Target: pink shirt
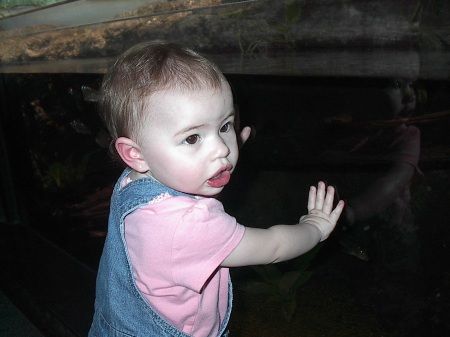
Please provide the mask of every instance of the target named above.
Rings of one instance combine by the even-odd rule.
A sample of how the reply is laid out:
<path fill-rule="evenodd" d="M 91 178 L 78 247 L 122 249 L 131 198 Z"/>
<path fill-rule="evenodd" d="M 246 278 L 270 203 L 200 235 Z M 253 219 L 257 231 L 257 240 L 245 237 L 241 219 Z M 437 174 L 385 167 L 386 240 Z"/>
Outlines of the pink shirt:
<path fill-rule="evenodd" d="M 219 266 L 234 249 L 243 237 L 245 228 L 224 211 L 222 204 L 214 198 L 204 198 L 194 199 L 182 196 L 174 197 L 162 195 L 146 206 L 136 210 L 125 218 L 125 237 L 136 283 L 141 293 L 157 312 L 169 322 L 186 333 L 197 337 L 216 336 L 228 308 L 228 290 L 229 270 Z"/>

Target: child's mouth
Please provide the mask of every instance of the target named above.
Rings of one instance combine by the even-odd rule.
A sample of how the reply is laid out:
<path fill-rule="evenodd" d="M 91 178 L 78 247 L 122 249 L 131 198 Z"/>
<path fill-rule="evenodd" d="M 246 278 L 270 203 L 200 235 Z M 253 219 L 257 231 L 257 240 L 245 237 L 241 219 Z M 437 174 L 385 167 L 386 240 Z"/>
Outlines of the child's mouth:
<path fill-rule="evenodd" d="M 231 167 L 225 167 L 227 168 L 221 170 L 215 175 L 207 181 L 208 185 L 215 188 L 219 188 L 224 186 L 229 182 L 231 177 L 231 172 L 230 174 Z"/>

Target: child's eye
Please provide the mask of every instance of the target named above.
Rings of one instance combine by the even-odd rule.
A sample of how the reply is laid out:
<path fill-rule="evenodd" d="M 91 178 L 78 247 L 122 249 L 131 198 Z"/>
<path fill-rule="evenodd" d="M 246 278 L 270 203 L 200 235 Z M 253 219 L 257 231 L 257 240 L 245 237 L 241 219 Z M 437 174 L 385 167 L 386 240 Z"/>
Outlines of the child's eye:
<path fill-rule="evenodd" d="M 220 132 L 224 133 L 230 131 L 230 130 L 233 126 L 233 123 L 231 122 L 227 122 L 227 123 L 223 125 L 220 129 Z"/>
<path fill-rule="evenodd" d="M 393 81 L 392 83 L 392 87 L 397 89 L 401 88 L 402 84 L 400 81 Z"/>
<path fill-rule="evenodd" d="M 195 144 L 199 141 L 200 137 L 198 134 L 193 134 L 195 135 L 191 135 L 186 138 L 183 143 L 186 144 L 191 145 Z"/>

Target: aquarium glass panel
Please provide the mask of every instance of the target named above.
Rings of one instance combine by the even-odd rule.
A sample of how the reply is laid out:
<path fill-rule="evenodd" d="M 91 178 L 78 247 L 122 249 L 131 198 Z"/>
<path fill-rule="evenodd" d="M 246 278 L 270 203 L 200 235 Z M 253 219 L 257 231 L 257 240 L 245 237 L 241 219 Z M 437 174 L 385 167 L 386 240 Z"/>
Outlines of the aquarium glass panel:
<path fill-rule="evenodd" d="M 382 0 L 371 2 L 351 1 L 347 2 L 292 0 L 279 1 L 263 0 L 234 1 L 230 0 L 146 0 L 123 1 L 105 0 L 97 1 L 81 0 L 65 2 L 21 14 L 0 18 L 0 37 L 2 46 L 0 50 L 1 72 L 76 72 L 103 73 L 111 60 L 132 45 L 146 40 L 164 39 L 182 43 L 210 56 L 228 73 L 313 76 L 333 76 L 382 77 L 401 75 L 406 63 L 401 60 L 411 50 L 418 51 L 422 54 L 420 78 L 449 78 L 450 2 L 431 0 L 396 1 Z"/>

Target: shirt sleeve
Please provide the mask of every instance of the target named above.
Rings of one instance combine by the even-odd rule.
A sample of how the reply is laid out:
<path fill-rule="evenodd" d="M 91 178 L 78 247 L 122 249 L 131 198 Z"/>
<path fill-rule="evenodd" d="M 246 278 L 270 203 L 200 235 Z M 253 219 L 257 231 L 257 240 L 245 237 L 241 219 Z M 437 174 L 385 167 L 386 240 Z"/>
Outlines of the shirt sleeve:
<path fill-rule="evenodd" d="M 177 284 L 191 289 L 197 292 L 201 292 L 208 280 L 215 272 L 226 257 L 231 253 L 241 240 L 244 234 L 245 227 L 237 223 L 236 219 L 225 212 L 221 203 L 215 199 L 211 198 L 206 198 L 198 201 L 186 211 L 177 227 L 173 240 L 172 255 L 173 281 Z"/>
<path fill-rule="evenodd" d="M 407 126 L 396 133 L 395 137 L 393 137 L 392 142 L 389 148 L 390 157 L 393 162 L 402 163 L 400 162 L 406 163 L 412 165 L 419 172 L 418 164 L 420 156 L 420 130 L 415 126 Z"/>

